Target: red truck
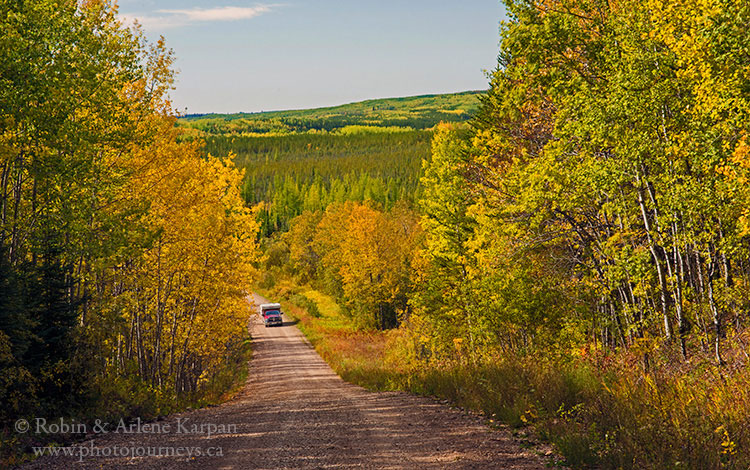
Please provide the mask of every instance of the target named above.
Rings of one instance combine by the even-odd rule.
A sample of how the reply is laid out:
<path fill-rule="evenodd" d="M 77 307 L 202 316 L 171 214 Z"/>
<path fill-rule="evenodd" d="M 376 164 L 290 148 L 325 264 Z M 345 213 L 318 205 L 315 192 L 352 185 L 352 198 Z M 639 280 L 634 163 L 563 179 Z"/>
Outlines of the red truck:
<path fill-rule="evenodd" d="M 278 303 L 269 303 L 267 304 L 261 304 L 259 307 L 260 313 L 263 319 L 264 325 L 265 327 L 272 326 L 282 326 L 283 322 L 281 309 L 281 305 Z"/>

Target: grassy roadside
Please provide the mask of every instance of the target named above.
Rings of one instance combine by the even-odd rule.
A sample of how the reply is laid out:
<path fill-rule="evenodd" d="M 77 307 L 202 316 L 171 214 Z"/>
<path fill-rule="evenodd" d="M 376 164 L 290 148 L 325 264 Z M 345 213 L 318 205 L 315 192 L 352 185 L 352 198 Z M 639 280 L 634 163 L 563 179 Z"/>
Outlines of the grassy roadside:
<path fill-rule="evenodd" d="M 573 468 L 642 469 L 747 469 L 750 464 L 750 409 L 750 374 L 746 371 L 723 371 L 707 367 L 694 374 L 687 374 L 676 367 L 643 374 L 633 357 L 605 356 L 595 351 L 584 351 L 576 358 L 500 356 L 473 363 L 466 361 L 437 364 L 419 364 L 409 359 L 404 347 L 405 333 L 401 330 L 375 332 L 354 330 L 333 299 L 313 289 L 283 285 L 266 294 L 281 301 L 285 311 L 298 320 L 298 325 L 320 354 L 343 379 L 372 390 L 400 390 L 444 399 L 456 405 L 481 412 L 491 419 L 511 426 L 518 434 L 551 443 L 564 459 L 564 463 Z"/>
<path fill-rule="evenodd" d="M 332 297 L 310 288 L 299 288 L 291 286 L 282 286 L 270 291 L 259 290 L 260 295 L 280 301 L 284 312 L 298 321 L 298 327 L 325 361 L 345 380 L 371 390 L 407 390 L 410 375 L 408 370 L 399 366 L 398 362 L 388 355 L 388 345 L 394 341 L 397 331 L 364 331 L 355 329 Z"/>

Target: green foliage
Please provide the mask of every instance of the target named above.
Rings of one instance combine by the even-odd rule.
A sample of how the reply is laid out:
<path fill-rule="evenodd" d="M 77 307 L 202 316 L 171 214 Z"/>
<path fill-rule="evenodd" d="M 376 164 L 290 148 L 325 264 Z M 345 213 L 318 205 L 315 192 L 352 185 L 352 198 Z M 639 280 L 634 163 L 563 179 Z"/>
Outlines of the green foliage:
<path fill-rule="evenodd" d="M 299 306 L 301 308 L 305 309 L 306 312 L 313 317 L 318 318 L 321 316 L 320 310 L 318 308 L 317 303 L 308 298 L 301 294 L 297 293 L 290 296 L 288 300 L 295 305 Z"/>
<path fill-rule="evenodd" d="M 481 344 L 518 350 L 553 343 L 564 328 L 572 344 L 597 337 L 612 349 L 633 347 L 645 336 L 662 336 L 667 343 L 676 339 L 683 360 L 692 354 L 705 355 L 709 343 L 717 363 L 724 362 L 721 351 L 730 318 L 738 318 L 749 297 L 734 287 L 749 285 L 747 235 L 740 218 L 748 194 L 737 185 L 746 183 L 747 147 L 742 137 L 748 132 L 747 121 L 736 118 L 747 114 L 746 87 L 750 69 L 744 61 L 731 71 L 717 65 L 724 53 L 733 59 L 747 43 L 746 36 L 718 37 L 712 25 L 723 24 L 730 31 L 747 18 L 748 8 L 710 1 L 702 8 L 658 0 L 648 7 L 638 2 L 613 4 L 597 1 L 508 1 L 512 20 L 504 25 L 501 59 L 469 133 L 448 127 L 436 133 L 431 161 L 426 164 L 421 201 L 427 238 L 426 288 L 415 301 L 434 328 L 438 345 L 468 339 L 474 352 Z M 735 320 L 735 333 L 742 334 L 744 327 Z"/>
<path fill-rule="evenodd" d="M 0 336 L 3 342 L 3 374 L 9 379 L 0 390 L 3 403 L 11 405 L 0 410 L 0 428 L 19 415 L 37 412 L 45 416 L 70 413 L 84 402 L 87 371 L 72 356 L 78 345 L 79 310 L 87 293 L 82 287 L 81 260 L 112 254 L 123 231 L 122 225 L 111 225 L 108 216 L 96 209 L 110 195 L 106 190 L 96 198 L 93 186 L 115 188 L 121 180 L 106 168 L 105 156 L 113 146 L 125 145 L 124 135 L 135 136 L 135 128 L 126 118 L 132 110 L 144 111 L 145 106 L 129 108 L 120 93 L 124 84 L 135 75 L 146 73 L 138 62 L 142 45 L 135 36 L 113 29 L 114 13 L 96 1 L 81 7 L 74 2 L 43 1 L 39 2 L 4 2 L 0 7 L 0 82 L 0 207 Z M 20 383 L 26 387 L 23 397 L 17 393 Z M 108 237 L 96 234 L 107 226 Z"/>

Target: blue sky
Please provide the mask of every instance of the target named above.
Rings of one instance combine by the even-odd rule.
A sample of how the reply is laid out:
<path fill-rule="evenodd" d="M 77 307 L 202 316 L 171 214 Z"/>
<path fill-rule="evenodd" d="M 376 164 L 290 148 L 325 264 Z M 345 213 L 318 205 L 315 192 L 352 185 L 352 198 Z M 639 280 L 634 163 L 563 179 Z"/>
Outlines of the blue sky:
<path fill-rule="evenodd" d="M 192 0 L 119 0 L 119 13 L 127 21 L 138 17 L 151 41 L 163 34 L 177 57 L 176 67 L 179 73 L 172 96 L 176 109 L 189 113 L 255 111 L 320 107 L 374 98 L 485 89 L 488 81 L 483 71 L 495 68 L 499 40 L 498 27 L 505 14 L 500 0 L 381 0 L 377 1 L 291 0 L 274 3 L 250 3 L 239 0 L 196 1 Z"/>

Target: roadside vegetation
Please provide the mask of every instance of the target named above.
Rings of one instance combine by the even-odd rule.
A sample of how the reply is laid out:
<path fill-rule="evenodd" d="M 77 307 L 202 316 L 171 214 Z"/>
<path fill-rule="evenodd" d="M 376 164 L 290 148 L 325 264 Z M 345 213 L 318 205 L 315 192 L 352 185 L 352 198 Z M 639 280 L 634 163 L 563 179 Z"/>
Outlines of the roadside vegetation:
<path fill-rule="evenodd" d="M 471 360 L 465 352 L 439 362 L 425 362 L 414 356 L 414 344 L 420 341 L 409 328 L 381 330 L 353 328 L 350 319 L 332 297 L 312 288 L 283 282 L 263 294 L 281 300 L 284 311 L 297 320 L 297 324 L 319 353 L 343 379 L 374 391 L 404 391 L 438 398 L 484 414 L 491 422 L 509 425 L 521 438 L 551 443 L 563 458 L 559 463 L 574 468 L 743 468 L 746 462 L 743 450 L 749 438 L 745 428 L 750 378 L 744 370 L 730 378 L 720 370 L 708 368 L 692 372 L 663 370 L 645 376 L 634 364 L 637 359 L 627 355 L 604 355 L 595 351 L 580 351 L 576 356 L 563 359 L 547 354 L 506 354 Z"/>

